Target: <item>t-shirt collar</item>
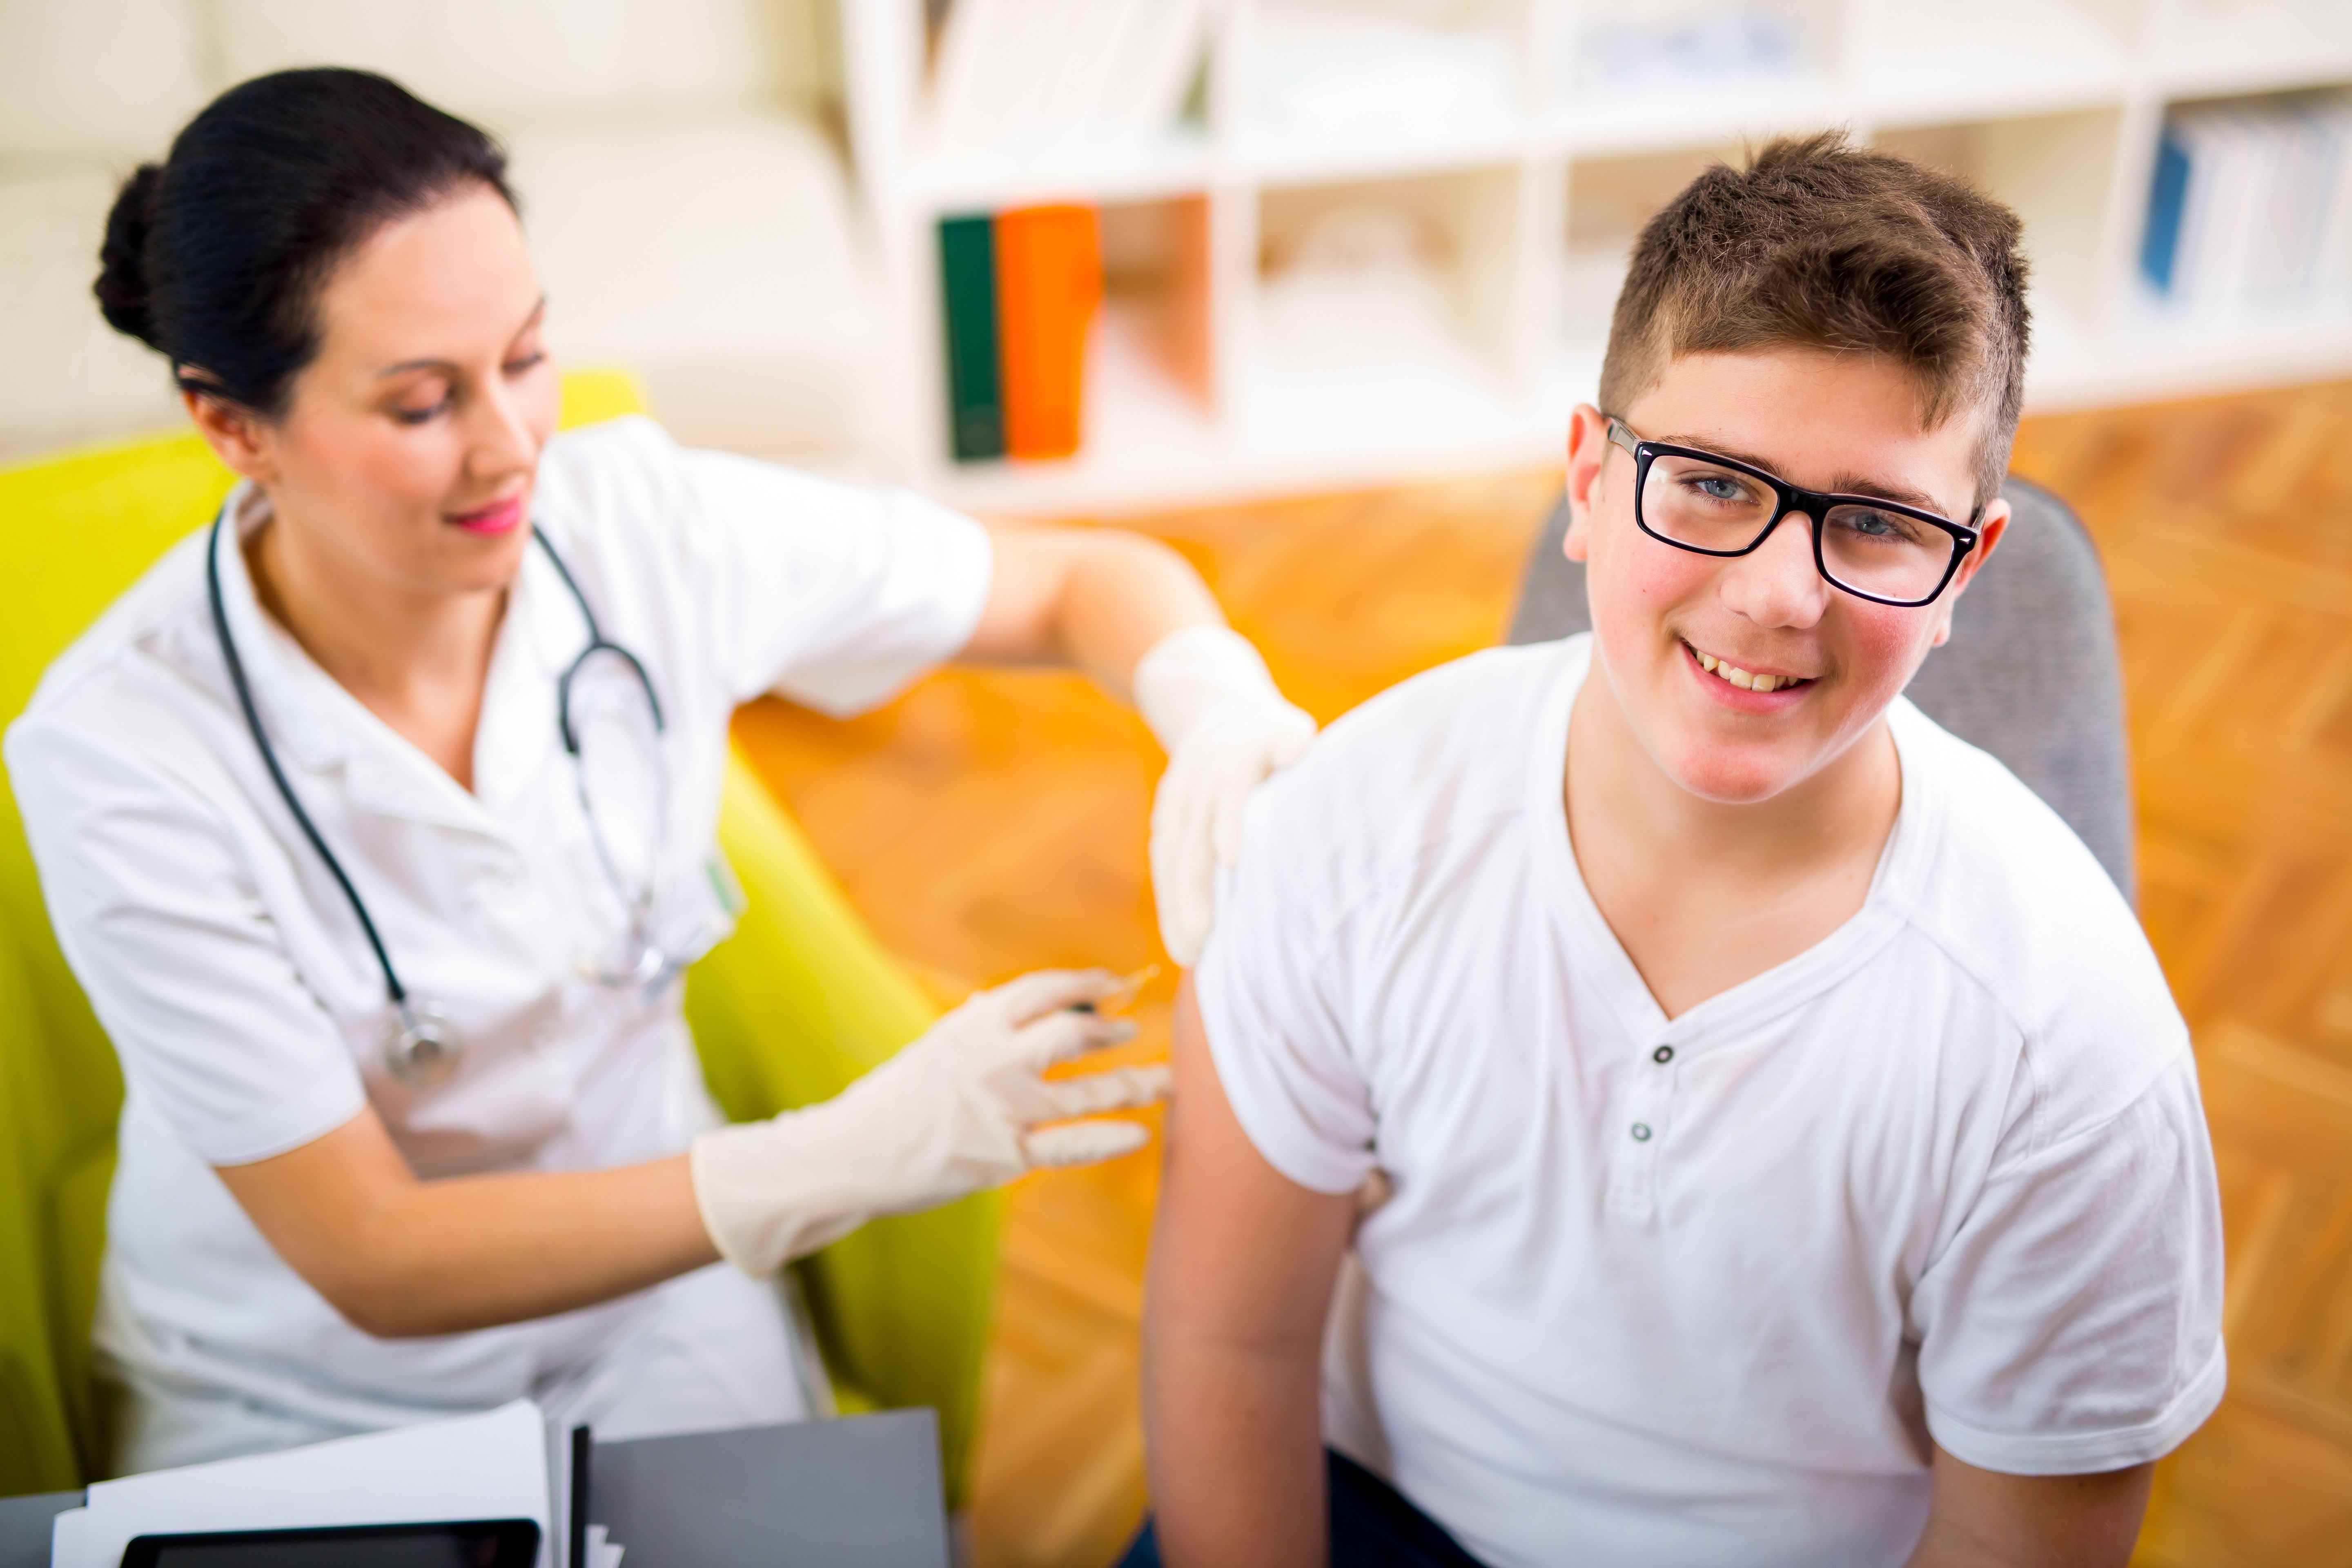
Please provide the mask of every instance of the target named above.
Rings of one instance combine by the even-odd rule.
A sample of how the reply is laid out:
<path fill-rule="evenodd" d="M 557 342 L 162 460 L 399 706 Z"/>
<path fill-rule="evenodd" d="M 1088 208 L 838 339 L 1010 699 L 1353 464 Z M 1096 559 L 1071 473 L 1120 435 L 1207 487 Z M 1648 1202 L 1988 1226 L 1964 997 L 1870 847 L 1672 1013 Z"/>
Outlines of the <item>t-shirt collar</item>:
<path fill-rule="evenodd" d="M 1898 698 L 1887 712 L 1904 785 L 1895 825 L 1879 859 L 1862 909 L 1806 951 L 1669 1020 L 1593 900 L 1576 859 L 1566 820 L 1563 785 L 1570 717 L 1591 662 L 1591 635 L 1568 638 L 1529 745 L 1526 818 L 1554 914 L 1570 937 L 1571 952 L 1591 961 L 1587 977 L 1630 1037 L 1646 1043 L 1667 1039 L 1685 1046 L 1741 1033 L 1805 1003 L 1850 976 L 1900 932 L 1916 904 L 1944 815 L 1939 771 L 1925 764 L 1926 721 L 1906 699 Z"/>

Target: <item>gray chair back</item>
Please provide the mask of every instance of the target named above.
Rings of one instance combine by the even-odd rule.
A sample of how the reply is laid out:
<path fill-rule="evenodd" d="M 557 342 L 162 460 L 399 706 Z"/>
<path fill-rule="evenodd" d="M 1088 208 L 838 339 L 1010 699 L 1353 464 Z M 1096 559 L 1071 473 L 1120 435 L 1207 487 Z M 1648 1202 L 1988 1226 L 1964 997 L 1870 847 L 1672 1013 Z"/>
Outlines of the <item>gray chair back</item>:
<path fill-rule="evenodd" d="M 2052 493 L 2012 476 L 2002 489 L 2014 514 L 2000 546 L 1959 599 L 1947 646 L 1931 653 L 1906 693 L 1943 727 L 1997 756 L 2069 824 L 2130 900 L 2134 896 L 2133 824 L 2117 647 L 2104 574 L 2094 545 L 2072 511 Z M 1518 644 L 1554 639 L 1591 629 L 1583 566 L 1560 553 L 1569 514 L 1564 499 L 1556 508 L 1533 552 L 1507 641 Z"/>

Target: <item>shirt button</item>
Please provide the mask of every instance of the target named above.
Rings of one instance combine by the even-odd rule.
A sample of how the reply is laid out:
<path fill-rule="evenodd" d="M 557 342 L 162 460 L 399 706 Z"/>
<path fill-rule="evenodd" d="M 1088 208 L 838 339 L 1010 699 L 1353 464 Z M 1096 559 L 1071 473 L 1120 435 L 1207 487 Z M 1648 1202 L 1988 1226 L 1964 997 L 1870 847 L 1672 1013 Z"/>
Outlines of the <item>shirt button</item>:
<path fill-rule="evenodd" d="M 1631 1126 L 1631 1135 L 1635 1142 L 1646 1143 L 1653 1136 L 1653 1131 L 1647 1123 L 1637 1121 Z"/>
<path fill-rule="evenodd" d="M 1653 1053 L 1653 1060 L 1662 1065 L 1671 1062 L 1675 1054 L 1674 1047 L 1669 1045 L 1659 1045 Z"/>

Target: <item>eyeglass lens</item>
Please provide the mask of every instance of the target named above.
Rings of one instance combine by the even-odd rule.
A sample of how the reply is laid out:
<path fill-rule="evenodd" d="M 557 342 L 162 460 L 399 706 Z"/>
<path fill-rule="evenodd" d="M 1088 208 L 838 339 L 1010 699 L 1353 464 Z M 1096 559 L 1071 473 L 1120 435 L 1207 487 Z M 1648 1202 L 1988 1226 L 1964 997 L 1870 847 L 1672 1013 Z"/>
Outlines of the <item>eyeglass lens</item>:
<path fill-rule="evenodd" d="M 1865 505 L 1841 504 L 1830 507 L 1820 530 L 1822 565 L 1833 583 L 1874 597 L 1900 601 L 1922 599 L 1937 592 L 1957 549 L 1954 535 L 1900 511 Z M 1737 552 L 1751 545 L 1772 517 L 1780 500 L 1772 487 L 1738 468 L 1668 453 L 1654 454 L 1641 495 L 1643 522 L 1652 531 L 1675 542 L 1710 552 Z"/>

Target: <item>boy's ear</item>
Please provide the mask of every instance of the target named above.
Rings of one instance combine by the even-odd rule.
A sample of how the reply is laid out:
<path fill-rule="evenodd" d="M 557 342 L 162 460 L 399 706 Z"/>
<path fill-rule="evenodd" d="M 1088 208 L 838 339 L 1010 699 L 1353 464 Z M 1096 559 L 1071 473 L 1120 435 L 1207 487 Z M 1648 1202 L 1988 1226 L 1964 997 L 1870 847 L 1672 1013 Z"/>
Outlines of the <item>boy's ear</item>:
<path fill-rule="evenodd" d="M 1979 537 L 1977 546 L 1961 563 L 1948 587 L 1937 602 L 1938 621 L 1931 647 L 1942 647 L 1948 641 L 1953 612 L 1957 600 L 1999 544 L 2011 513 L 2010 503 L 2004 499 L 1996 497 L 1986 508 L 1985 515 L 1977 527 Z"/>
<path fill-rule="evenodd" d="M 1570 519 L 1563 542 L 1563 552 L 1570 561 L 1584 562 L 1589 558 L 1589 521 L 1609 447 L 1606 439 L 1607 421 L 1592 405 L 1583 403 L 1574 409 L 1568 432 L 1566 489 Z"/>

